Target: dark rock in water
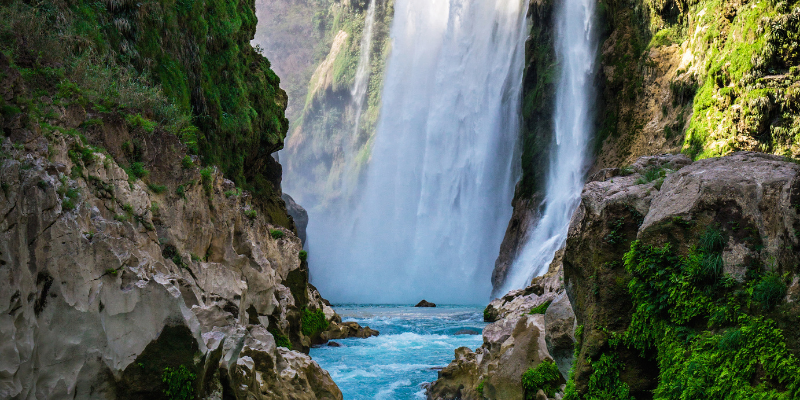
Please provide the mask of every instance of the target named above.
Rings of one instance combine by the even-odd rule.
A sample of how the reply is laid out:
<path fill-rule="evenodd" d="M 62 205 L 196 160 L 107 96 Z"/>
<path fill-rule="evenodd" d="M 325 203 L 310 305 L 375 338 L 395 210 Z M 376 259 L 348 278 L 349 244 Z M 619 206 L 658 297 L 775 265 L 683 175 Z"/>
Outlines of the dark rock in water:
<path fill-rule="evenodd" d="M 436 304 L 434 303 L 429 302 L 423 299 L 422 301 L 415 305 L 415 307 L 436 307 Z"/>
<path fill-rule="evenodd" d="M 478 331 L 473 329 L 463 329 L 456 332 L 455 331 L 455 335 L 478 335 L 482 333 Z"/>
<path fill-rule="evenodd" d="M 285 193 L 283 193 L 281 197 L 286 204 L 287 213 L 291 216 L 297 229 L 298 236 L 303 244 L 304 245 L 306 241 L 306 231 L 309 220 L 308 214 L 306 210 L 294 201 L 292 197 Z"/>
<path fill-rule="evenodd" d="M 438 367 L 433 367 L 429 368 L 429 370 L 436 371 L 441 371 L 446 367 L 436 366 Z"/>
<path fill-rule="evenodd" d="M 367 326 L 362 328 L 358 323 L 352 321 L 343 323 L 332 321 L 328 330 L 321 334 L 321 340 L 330 340 L 350 338 L 367 338 L 379 335 L 379 331 L 371 329 Z"/>
<path fill-rule="evenodd" d="M 327 343 L 327 346 L 332 347 L 342 347 L 342 345 L 341 344 L 336 342 L 331 341 Z"/>

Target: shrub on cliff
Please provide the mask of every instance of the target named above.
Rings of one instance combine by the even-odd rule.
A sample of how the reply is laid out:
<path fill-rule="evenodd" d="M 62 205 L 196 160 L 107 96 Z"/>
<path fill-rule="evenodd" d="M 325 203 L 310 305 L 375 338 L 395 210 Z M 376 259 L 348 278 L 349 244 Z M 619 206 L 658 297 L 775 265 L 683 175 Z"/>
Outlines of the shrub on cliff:
<path fill-rule="evenodd" d="M 529 368 L 522 376 L 522 383 L 524 394 L 526 400 L 531 400 L 535 398 L 536 394 L 539 390 L 543 390 L 549 397 L 553 397 L 559 383 L 564 381 L 554 361 L 550 359 L 546 359 L 534 368 Z"/>
<path fill-rule="evenodd" d="M 194 398 L 194 388 L 193 386 L 196 375 L 188 370 L 184 365 L 182 365 L 176 368 L 165 368 L 162 377 L 162 381 L 167 387 L 164 391 L 165 396 L 170 400 L 188 400 Z"/>
<path fill-rule="evenodd" d="M 313 311 L 303 308 L 301 321 L 302 333 L 307 336 L 314 336 L 328 329 L 329 323 L 321 309 L 317 309 Z"/>

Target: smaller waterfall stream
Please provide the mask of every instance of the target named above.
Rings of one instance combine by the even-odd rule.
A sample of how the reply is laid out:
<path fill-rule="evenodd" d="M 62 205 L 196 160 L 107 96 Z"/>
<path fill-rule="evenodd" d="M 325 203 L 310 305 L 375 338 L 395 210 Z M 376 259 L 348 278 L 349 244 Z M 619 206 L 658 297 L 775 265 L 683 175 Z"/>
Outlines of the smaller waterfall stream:
<path fill-rule="evenodd" d="M 571 217 L 579 204 L 587 167 L 587 148 L 591 135 L 591 102 L 594 96 L 591 80 L 594 72 L 597 46 L 594 29 L 595 0 L 565 0 L 560 5 L 556 18 L 556 51 L 561 70 L 557 89 L 554 119 L 555 143 L 551 158 L 545 191 L 545 210 L 522 252 L 515 261 L 501 293 L 527 286 L 533 278 L 544 273 L 553 259 L 555 252 L 564 245 Z"/>
<path fill-rule="evenodd" d="M 354 109 L 356 110 L 356 116 L 354 124 L 354 132 L 352 140 L 356 140 L 363 108 L 363 104 L 366 97 L 370 75 L 370 54 L 373 36 L 373 31 L 375 16 L 376 0 L 371 0 L 366 15 L 360 48 L 360 54 L 359 63 L 356 71 L 354 85 L 351 91 Z"/>

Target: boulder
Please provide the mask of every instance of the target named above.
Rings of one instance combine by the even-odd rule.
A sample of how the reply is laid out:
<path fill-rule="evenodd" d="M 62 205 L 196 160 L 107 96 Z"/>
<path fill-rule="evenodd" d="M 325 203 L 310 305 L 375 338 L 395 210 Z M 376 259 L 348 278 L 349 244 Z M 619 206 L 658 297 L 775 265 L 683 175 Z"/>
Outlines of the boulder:
<path fill-rule="evenodd" d="M 416 304 L 415 307 L 436 307 L 436 304 L 434 303 L 429 302 L 423 299 L 423 300 Z"/>
<path fill-rule="evenodd" d="M 800 166 L 781 157 L 749 152 L 740 152 L 724 157 L 689 162 L 684 155 L 644 157 L 633 164 L 628 176 L 611 173 L 602 174 L 584 187 L 581 203 L 571 220 L 563 261 L 565 286 L 578 325 L 584 326 L 580 349 L 575 360 L 575 383 L 579 394 L 586 391 L 592 371 L 591 362 L 608 349 L 609 336 L 627 330 L 634 310 L 628 287 L 631 277 L 624 267 L 623 255 L 630 250 L 632 241 L 637 240 L 644 245 L 663 246 L 667 242 L 678 255 L 686 255 L 708 228 L 715 228 L 724 239 L 721 252 L 723 272 L 733 285 L 743 280 L 749 266 L 765 266 L 780 274 L 797 276 L 800 263 L 800 222 L 797 211 L 800 207 Z M 634 350 L 616 350 L 613 355 L 626 367 L 620 374 L 620 381 L 628 385 L 632 395 L 638 398 L 650 396 L 658 383 L 658 372 L 653 357 Z M 783 331 L 789 348 L 800 348 L 800 336 L 787 315 L 797 315 L 795 304 L 787 302 L 783 311 L 771 314 L 777 324 Z M 566 355 L 570 338 L 564 333 L 570 319 L 551 305 L 553 315 L 562 321 L 554 323 L 548 345 L 555 351 Z M 669 168 L 665 177 L 649 182 L 642 177 L 647 168 Z M 559 368 L 566 364 L 566 358 L 559 358 Z"/>

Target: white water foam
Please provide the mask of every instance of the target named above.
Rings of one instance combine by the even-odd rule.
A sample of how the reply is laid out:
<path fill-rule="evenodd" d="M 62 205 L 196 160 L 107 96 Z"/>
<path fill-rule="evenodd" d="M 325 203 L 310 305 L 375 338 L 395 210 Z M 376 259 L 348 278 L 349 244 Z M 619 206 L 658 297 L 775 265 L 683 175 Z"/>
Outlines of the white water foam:
<path fill-rule="evenodd" d="M 501 293 L 526 287 L 533 278 L 546 272 L 557 250 L 564 245 L 571 217 L 579 203 L 587 169 L 587 147 L 592 134 L 590 104 L 594 97 L 592 78 L 595 68 L 597 42 L 594 28 L 595 0 L 563 0 L 557 12 L 556 51 L 561 70 L 557 89 L 554 122 L 556 140 L 553 148 L 545 192 L 545 208 L 541 218 L 520 255 L 515 261 Z"/>
<path fill-rule="evenodd" d="M 490 294 L 490 275 L 511 211 L 510 203 L 518 173 L 517 141 L 526 31 L 526 0 L 396 0 L 392 35 L 392 48 L 384 83 L 380 118 L 368 170 L 354 201 L 337 211 L 311 212 L 308 241 L 313 283 L 334 302 L 408 303 L 425 297 L 434 302 L 461 303 L 483 303 Z"/>

